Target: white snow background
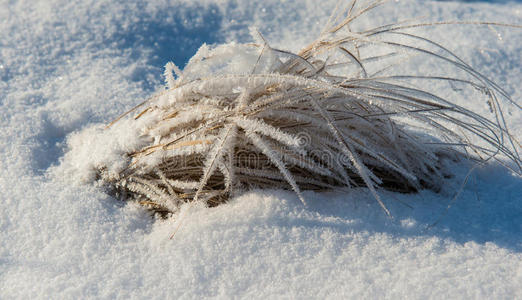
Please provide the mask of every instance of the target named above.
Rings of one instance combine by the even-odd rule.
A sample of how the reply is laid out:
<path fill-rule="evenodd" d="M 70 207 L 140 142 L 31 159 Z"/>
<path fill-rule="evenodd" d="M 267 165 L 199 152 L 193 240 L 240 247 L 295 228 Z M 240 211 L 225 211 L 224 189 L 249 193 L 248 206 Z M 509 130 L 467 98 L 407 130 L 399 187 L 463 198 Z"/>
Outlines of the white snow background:
<path fill-rule="evenodd" d="M 496 164 L 476 169 L 445 216 L 444 210 L 463 181 L 467 169 L 457 165 L 447 193 L 437 194 L 427 190 L 416 194 L 382 193 L 395 219 L 389 220 L 365 188 L 353 192 L 305 193 L 310 206 L 305 208 L 293 193 L 286 191 L 252 191 L 216 208 L 193 207 L 183 219 L 181 230 L 170 240 L 176 221 L 153 220 L 142 208 L 113 199 L 96 186 L 82 184 L 67 176 L 71 171 L 62 159 L 67 150 L 67 136 L 95 123 L 106 123 L 163 87 L 162 66 L 170 60 L 182 67 L 202 43 L 249 42 L 248 26 L 256 25 L 273 46 L 294 51 L 316 38 L 337 1 L 243 0 L 157 0 L 144 2 L 76 0 L 18 1 L 0 0 L 0 299 L 162 299 L 214 297 L 219 298 L 387 298 L 443 298 L 522 299 L 522 180 Z M 520 105 L 522 96 L 522 29 L 455 25 L 416 29 L 448 47 L 488 77 L 501 85 Z M 479 20 L 522 24 L 522 2 L 436 2 L 401 0 L 386 4 L 374 18 L 364 21 L 374 25 L 416 17 L 426 17 L 430 20 Z M 522 113 L 516 109 L 508 119 L 513 134 L 522 140 Z M 426 227 L 444 215 L 432 229 Z"/>

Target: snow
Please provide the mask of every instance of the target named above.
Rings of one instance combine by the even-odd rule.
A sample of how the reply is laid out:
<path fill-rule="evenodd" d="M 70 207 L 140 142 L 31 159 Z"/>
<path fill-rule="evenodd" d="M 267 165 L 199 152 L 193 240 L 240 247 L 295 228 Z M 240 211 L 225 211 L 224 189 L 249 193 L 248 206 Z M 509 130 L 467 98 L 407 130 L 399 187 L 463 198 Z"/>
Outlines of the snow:
<path fill-rule="evenodd" d="M 172 59 L 181 69 L 202 43 L 250 42 L 249 26 L 256 26 L 272 46 L 295 51 L 318 35 L 337 1 L 329 0 L 318 6 L 316 1 L 155 0 L 146 4 L 123 1 L 0 1 L 0 251 L 0 298 L 199 298 L 203 297 L 278 298 L 522 298 L 522 180 L 496 164 L 476 169 L 453 202 L 453 195 L 466 179 L 466 166 L 456 165 L 446 193 L 437 194 L 426 190 L 418 194 L 382 193 L 382 197 L 395 219 L 388 219 L 367 189 L 321 193 L 304 192 L 309 207 L 303 207 L 296 195 L 288 191 L 252 191 L 216 208 L 186 207 L 181 218 L 165 221 L 152 219 L 140 207 L 116 201 L 95 185 L 85 184 L 71 173 L 75 170 L 64 158 L 68 143 L 82 129 L 107 123 L 163 86 L 163 65 Z M 455 50 L 464 60 L 501 85 L 519 103 L 522 96 L 522 29 L 461 25 L 418 29 Z M 430 20 L 484 20 L 520 24 L 522 8 L 521 2 L 427 2 L 402 0 L 389 3 L 361 25 L 428 16 Z M 522 137 L 522 112 L 513 108 L 507 120 L 519 141 Z M 173 239 L 168 239 L 180 221 L 182 226 Z"/>

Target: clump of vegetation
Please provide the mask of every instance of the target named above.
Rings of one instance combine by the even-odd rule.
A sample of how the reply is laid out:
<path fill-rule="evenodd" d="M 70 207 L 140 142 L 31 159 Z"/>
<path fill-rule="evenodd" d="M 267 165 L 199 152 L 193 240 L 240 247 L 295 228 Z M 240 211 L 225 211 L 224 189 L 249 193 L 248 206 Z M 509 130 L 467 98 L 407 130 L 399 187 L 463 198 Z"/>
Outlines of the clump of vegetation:
<path fill-rule="evenodd" d="M 425 188 L 439 190 L 445 176 L 451 173 L 446 163 L 464 158 L 480 163 L 508 158 L 517 173 L 522 169 L 518 151 L 519 144 L 509 132 L 503 114 L 503 106 L 512 105 L 520 109 L 498 85 L 482 75 L 445 47 L 430 39 L 410 32 L 411 28 L 446 24 L 405 22 L 386 25 L 360 31 L 351 30 L 351 25 L 366 14 L 380 5 L 380 1 L 363 4 L 354 0 L 344 9 L 337 9 L 316 41 L 296 53 L 273 48 L 256 30 L 252 31 L 255 42 L 250 44 L 228 44 L 210 48 L 204 45 L 181 72 L 172 62 L 167 64 L 165 70 L 167 89 L 147 100 L 110 124 L 103 133 L 106 137 L 127 136 L 118 146 L 109 150 L 122 160 L 106 160 L 95 164 L 98 178 L 113 187 L 123 199 L 136 201 L 158 212 L 176 212 L 182 203 L 199 200 L 214 207 L 239 192 L 254 188 L 285 188 L 294 190 L 305 205 L 301 190 L 325 190 L 340 187 L 367 187 L 386 213 L 391 214 L 379 196 L 379 188 L 408 193 Z M 402 66 L 412 62 L 434 61 L 443 73 L 423 69 L 414 74 L 405 74 Z M 476 112 L 475 105 L 489 105 L 489 116 Z M 463 97 L 468 97 L 471 104 L 465 107 L 455 104 Z M 438 90 L 430 89 L 435 81 Z"/>

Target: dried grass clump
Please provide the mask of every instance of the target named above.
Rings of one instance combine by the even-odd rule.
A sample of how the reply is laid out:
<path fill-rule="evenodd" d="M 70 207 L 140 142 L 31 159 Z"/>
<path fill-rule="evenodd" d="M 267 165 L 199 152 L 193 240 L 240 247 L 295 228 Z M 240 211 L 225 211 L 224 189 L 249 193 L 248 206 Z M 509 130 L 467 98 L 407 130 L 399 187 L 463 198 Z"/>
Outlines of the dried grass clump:
<path fill-rule="evenodd" d="M 222 45 L 213 49 L 203 46 L 181 72 L 172 62 L 166 65 L 167 90 L 149 99 L 130 111 L 137 114 L 131 119 L 118 119 L 108 126 L 107 133 L 117 135 L 128 126 L 138 126 L 135 147 L 120 152 L 126 162 L 116 170 L 109 164 L 97 166 L 101 180 L 113 186 L 124 199 L 137 201 L 159 212 L 176 212 L 181 204 L 191 201 L 202 201 L 211 206 L 220 204 L 239 191 L 255 188 L 292 188 L 306 205 L 301 191 L 366 186 L 385 211 L 390 214 L 378 193 L 379 188 L 409 193 L 424 188 L 439 190 L 448 171 L 443 162 L 465 157 L 482 163 L 501 156 L 509 158 L 519 173 L 521 167 L 517 141 L 509 133 L 503 114 L 502 105 L 512 105 L 520 109 L 499 86 L 483 76 L 447 49 L 433 41 L 409 32 L 409 28 L 437 25 L 408 22 L 386 25 L 362 31 L 350 30 L 350 24 L 379 5 L 380 1 L 362 5 L 354 1 L 332 16 L 326 28 L 317 40 L 296 54 L 273 48 L 254 30 L 255 43 Z M 451 76 L 438 74 L 433 70 L 405 75 L 402 66 L 411 61 L 433 61 Z M 489 104 L 490 114 L 486 116 L 473 111 L 476 105 Z M 466 108 L 455 104 L 458 98 L 468 97 L 474 104 Z M 434 82 L 439 89 L 434 91 L 430 89 Z"/>

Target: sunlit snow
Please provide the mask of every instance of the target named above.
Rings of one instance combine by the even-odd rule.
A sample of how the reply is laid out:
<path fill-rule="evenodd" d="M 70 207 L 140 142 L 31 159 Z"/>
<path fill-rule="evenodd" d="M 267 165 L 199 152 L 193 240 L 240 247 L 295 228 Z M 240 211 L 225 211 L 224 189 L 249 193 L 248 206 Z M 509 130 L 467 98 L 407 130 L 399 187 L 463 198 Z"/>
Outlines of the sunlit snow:
<path fill-rule="evenodd" d="M 252 42 L 249 27 L 255 26 L 274 47 L 295 51 L 318 36 L 337 0 L 322 1 L 242 0 L 159 0 L 144 2 L 114 1 L 0 1 L 0 299 L 169 298 L 338 298 L 454 298 L 511 299 L 522 298 L 522 179 L 496 163 L 478 168 L 467 178 L 467 166 L 454 165 L 455 177 L 450 180 L 445 193 L 422 191 L 417 194 L 381 193 L 394 218 L 388 219 L 367 189 L 339 190 L 326 193 L 304 192 L 309 207 L 304 207 L 293 192 L 278 190 L 251 191 L 213 209 L 196 205 L 182 211 L 182 219 L 154 220 L 140 206 L 115 200 L 101 188 L 84 180 L 95 174 L 75 174 L 79 164 L 90 164 L 93 156 L 101 161 L 118 159 L 88 145 L 72 159 L 64 159 L 68 143 L 81 143 L 80 130 L 108 123 L 164 86 L 163 67 L 171 59 L 182 69 L 203 43 Z M 421 33 L 443 44 L 506 90 L 519 105 L 522 97 L 522 29 L 468 25 L 450 25 L 416 29 Z M 374 17 L 361 22 L 376 25 L 407 19 L 486 21 L 522 24 L 522 2 L 443 2 L 402 0 L 388 2 Z M 507 123 L 518 140 L 522 140 L 522 112 L 514 106 L 506 114 Z M 182 225 L 173 239 L 169 238 L 180 221 Z M 460 196 L 452 200 L 461 186 Z"/>

